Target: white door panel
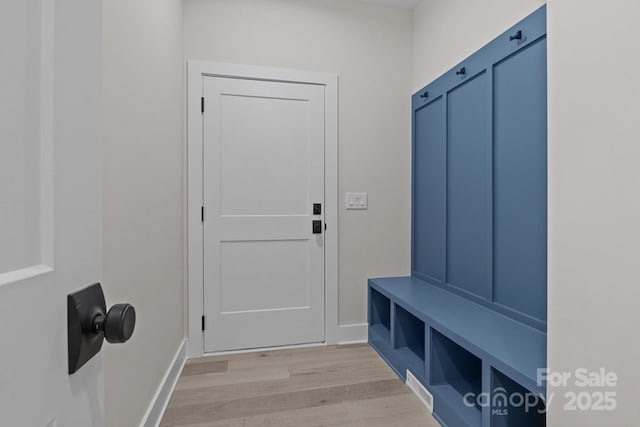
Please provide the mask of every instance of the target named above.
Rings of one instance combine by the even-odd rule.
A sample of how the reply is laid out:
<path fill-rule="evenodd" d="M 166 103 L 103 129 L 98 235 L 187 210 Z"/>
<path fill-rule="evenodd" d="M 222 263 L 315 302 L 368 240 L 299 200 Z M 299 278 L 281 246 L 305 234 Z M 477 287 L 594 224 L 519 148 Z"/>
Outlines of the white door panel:
<path fill-rule="evenodd" d="M 285 216 L 256 216 L 234 217 L 223 216 L 218 218 L 218 224 L 219 234 L 221 241 L 238 240 L 250 241 L 255 239 L 266 240 L 279 240 L 277 239 L 289 240 L 308 239 L 311 229 L 310 217 L 308 213 L 307 215 Z"/>
<path fill-rule="evenodd" d="M 68 427 L 98 427 L 103 425 L 103 363 L 100 354 L 72 376 L 68 376 L 67 333 L 67 294 L 101 280 L 102 269 L 101 200 L 101 162 L 102 3 L 97 0 L 1 0 L 0 5 L 0 336 L 3 344 L 0 353 L 0 425 L 15 427 L 63 426 Z"/>
<path fill-rule="evenodd" d="M 3 65 L 0 75 L 0 140 L 3 148 L 0 157 L 0 240 L 0 274 L 40 264 L 39 242 L 40 190 L 39 176 L 40 162 L 39 158 L 41 117 L 40 109 L 42 97 L 50 88 L 41 88 L 39 82 L 43 67 L 41 66 L 43 51 L 41 6 L 37 0 L 14 0 L 3 4 L 0 10 L 0 42 L 2 58 L 12 63 Z"/>
<path fill-rule="evenodd" d="M 204 309 L 207 319 L 204 350 L 208 352 L 318 342 L 324 341 L 324 234 L 312 234 L 312 220 L 324 220 L 322 215 L 313 216 L 313 203 L 324 203 L 324 86 L 317 85 L 216 77 L 204 77 L 204 200 L 205 212 L 204 235 Z"/>
<path fill-rule="evenodd" d="M 221 243 L 221 293 L 220 298 L 222 314 L 245 313 L 274 310 L 285 310 L 293 308 L 308 308 L 310 303 L 310 279 L 309 240 L 299 240 L 226 241 Z M 248 264 L 253 268 L 245 268 Z"/>
<path fill-rule="evenodd" d="M 232 96 L 222 94 L 220 108 L 222 128 L 220 129 L 221 193 L 221 216 L 252 215 L 304 215 L 308 212 L 309 176 L 308 163 L 299 159 L 309 159 L 310 151 L 308 136 L 309 120 L 308 101 L 241 96 L 235 93 Z M 275 109 L 279 114 L 271 114 Z"/>

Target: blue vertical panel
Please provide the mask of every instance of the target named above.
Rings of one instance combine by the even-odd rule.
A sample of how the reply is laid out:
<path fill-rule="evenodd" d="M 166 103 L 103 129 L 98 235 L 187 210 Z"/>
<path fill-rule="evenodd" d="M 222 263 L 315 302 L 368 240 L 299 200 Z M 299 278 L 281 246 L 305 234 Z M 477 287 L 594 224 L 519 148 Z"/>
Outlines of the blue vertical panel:
<path fill-rule="evenodd" d="M 444 122 L 443 100 L 440 98 L 415 111 L 414 122 L 413 218 L 414 235 L 413 266 L 414 272 L 424 276 L 429 279 L 439 283 L 444 282 L 445 206 L 445 178 L 446 148 Z"/>
<path fill-rule="evenodd" d="M 494 70 L 494 276 L 494 298 L 495 302 L 540 320 L 546 323 L 546 303 L 547 187 L 547 127 L 546 40 L 543 38 L 495 65 Z"/>
<path fill-rule="evenodd" d="M 484 72 L 448 93 L 448 164 L 447 179 L 448 191 L 447 198 L 447 279 L 448 283 L 482 298 L 490 299 L 491 283 L 491 162 L 492 154 L 490 137 L 487 73 Z"/>

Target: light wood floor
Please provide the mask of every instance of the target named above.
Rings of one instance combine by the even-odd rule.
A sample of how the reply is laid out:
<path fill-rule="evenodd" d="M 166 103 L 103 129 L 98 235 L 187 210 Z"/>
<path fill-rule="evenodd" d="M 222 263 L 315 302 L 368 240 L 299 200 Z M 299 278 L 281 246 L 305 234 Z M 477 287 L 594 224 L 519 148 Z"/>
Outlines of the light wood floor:
<path fill-rule="evenodd" d="M 360 345 L 303 348 L 202 358 L 188 362 L 180 378 L 160 426 L 201 427 L 323 427 L 334 426 L 372 427 L 439 426 L 423 405 L 370 347 L 364 344 Z"/>

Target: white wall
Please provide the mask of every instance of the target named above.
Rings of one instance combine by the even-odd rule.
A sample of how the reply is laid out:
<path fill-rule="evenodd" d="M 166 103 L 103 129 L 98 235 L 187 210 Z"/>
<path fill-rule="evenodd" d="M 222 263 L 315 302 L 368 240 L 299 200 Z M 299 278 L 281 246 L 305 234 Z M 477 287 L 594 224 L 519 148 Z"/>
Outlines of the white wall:
<path fill-rule="evenodd" d="M 133 303 L 137 311 L 137 325 L 132 339 L 124 345 L 105 345 L 105 385 L 106 425 L 114 427 L 132 427 L 139 424 L 184 335 L 183 240 L 183 191 L 182 86 L 183 82 L 182 25 L 182 0 L 109 0 L 104 2 L 105 85 L 105 175 L 104 216 L 105 260 L 104 284 L 108 304 L 125 301 Z"/>
<path fill-rule="evenodd" d="M 413 60 L 413 92 L 417 91 L 480 48 L 511 26 L 544 4 L 544 0 L 421 0 L 414 11 Z"/>
<path fill-rule="evenodd" d="M 586 2 L 578 0 L 549 0 L 548 10 L 549 106 L 549 367 L 556 371 L 572 371 L 578 368 L 605 369 L 618 373 L 619 384 L 616 390 L 618 409 L 614 412 L 563 412 L 563 390 L 555 390 L 557 402 L 551 405 L 548 425 L 566 427 L 626 426 L 637 425 L 640 418 L 638 395 L 640 380 L 640 348 L 637 328 L 640 323 L 640 280 L 638 274 L 640 255 L 640 90 L 635 77 L 639 68 L 637 24 L 640 20 L 640 4 L 635 0 L 613 0 L 605 2 Z"/>
<path fill-rule="evenodd" d="M 358 324 L 366 322 L 366 277 L 409 274 L 410 263 L 410 119 L 412 19 L 411 10 L 368 4 L 352 0 L 184 0 L 185 58 L 330 72 L 339 74 L 339 178 L 340 200 L 339 225 L 339 316 L 341 324 Z M 344 191 L 365 191 L 369 193 L 369 211 L 344 211 Z"/>

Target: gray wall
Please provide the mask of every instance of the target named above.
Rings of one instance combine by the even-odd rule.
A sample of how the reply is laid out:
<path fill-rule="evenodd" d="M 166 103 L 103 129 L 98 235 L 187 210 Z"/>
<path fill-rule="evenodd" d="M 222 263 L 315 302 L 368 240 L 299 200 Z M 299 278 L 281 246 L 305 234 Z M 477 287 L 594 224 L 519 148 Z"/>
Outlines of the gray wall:
<path fill-rule="evenodd" d="M 412 10 L 373 5 L 353 0 L 300 1 L 296 0 L 185 0 L 184 22 L 185 34 L 185 58 L 339 73 L 339 187 L 340 191 L 339 232 L 339 324 L 360 324 L 366 322 L 366 277 L 409 274 L 410 260 L 410 119 Z M 369 211 L 344 211 L 344 195 L 345 191 L 365 191 L 369 193 Z"/>
<path fill-rule="evenodd" d="M 182 27 L 182 0 L 109 0 L 104 2 L 105 131 L 104 222 L 104 283 L 108 304 L 127 300 L 136 306 L 138 321 L 133 338 L 124 345 L 105 345 L 105 389 L 106 425 L 114 427 L 135 426 L 139 424 L 184 336 L 183 221 L 183 191 L 182 84 L 183 80 Z"/>
<path fill-rule="evenodd" d="M 486 44 L 495 37 L 544 4 L 545 0 L 421 0 L 414 10 L 413 55 L 413 92 L 417 91 Z"/>
<path fill-rule="evenodd" d="M 548 5 L 549 107 L 549 332 L 548 360 L 551 370 L 573 372 L 578 368 L 613 371 L 619 377 L 618 386 L 610 390 L 617 393 L 617 408 L 614 412 L 580 411 L 564 411 L 564 389 L 549 389 L 556 395 L 549 414 L 550 426 L 600 427 L 637 425 L 640 418 L 640 406 L 637 401 L 640 381 L 640 348 L 636 326 L 640 324 L 638 267 L 640 255 L 640 89 L 636 81 L 636 71 L 639 67 L 637 24 L 640 20 L 640 3 L 635 0 L 613 0 L 605 2 L 586 2 L 578 0 L 551 0 Z M 570 387 L 569 392 L 591 392 L 604 390 Z"/>

